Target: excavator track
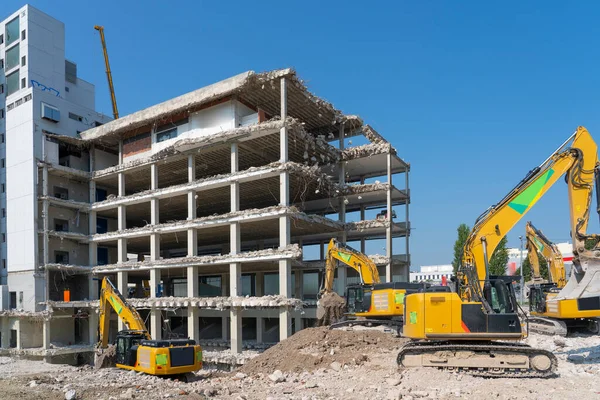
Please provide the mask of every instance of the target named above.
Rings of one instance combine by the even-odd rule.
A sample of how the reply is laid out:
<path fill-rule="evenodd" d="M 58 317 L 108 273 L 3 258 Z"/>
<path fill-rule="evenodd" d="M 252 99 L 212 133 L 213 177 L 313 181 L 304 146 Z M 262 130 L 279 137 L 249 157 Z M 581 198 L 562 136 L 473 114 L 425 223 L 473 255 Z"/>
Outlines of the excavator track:
<path fill-rule="evenodd" d="M 463 371 L 475 376 L 490 377 L 521 378 L 525 377 L 546 378 L 554 376 L 557 368 L 558 362 L 554 354 L 546 350 L 536 349 L 521 343 L 489 342 L 433 342 L 426 341 L 422 342 L 410 342 L 401 348 L 396 361 L 400 367 L 435 367 L 443 369 Z"/>
<path fill-rule="evenodd" d="M 530 331 L 546 335 L 556 335 L 566 337 L 568 333 L 567 323 L 556 319 L 540 317 L 534 317 L 532 316 L 528 318 L 528 326 Z"/>

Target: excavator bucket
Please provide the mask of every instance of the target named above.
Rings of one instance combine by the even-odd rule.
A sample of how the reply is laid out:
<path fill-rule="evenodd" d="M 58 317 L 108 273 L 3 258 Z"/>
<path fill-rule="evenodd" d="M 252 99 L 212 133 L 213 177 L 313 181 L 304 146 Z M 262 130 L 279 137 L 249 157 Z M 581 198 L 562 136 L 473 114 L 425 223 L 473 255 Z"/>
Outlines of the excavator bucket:
<path fill-rule="evenodd" d="M 345 299 L 334 292 L 325 293 L 317 302 L 317 326 L 328 326 L 341 320 L 346 312 L 346 303 Z"/>
<path fill-rule="evenodd" d="M 585 255 L 581 255 L 579 272 L 575 266 L 572 267 L 571 276 L 566 285 L 558 294 L 554 300 L 569 299 L 580 299 L 587 298 L 591 299 L 600 297 L 600 258 L 596 257 L 589 257 Z"/>

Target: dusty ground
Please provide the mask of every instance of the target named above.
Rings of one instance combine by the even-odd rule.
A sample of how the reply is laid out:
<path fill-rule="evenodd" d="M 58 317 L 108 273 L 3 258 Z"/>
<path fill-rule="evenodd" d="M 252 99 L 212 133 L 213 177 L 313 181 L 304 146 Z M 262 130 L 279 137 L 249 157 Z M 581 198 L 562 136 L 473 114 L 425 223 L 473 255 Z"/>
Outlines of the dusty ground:
<path fill-rule="evenodd" d="M 90 367 L 76 367 L 49 365 L 42 362 L 12 359 L 0 357 L 0 388 L 3 399 L 34 399 L 38 400 L 65 399 L 65 393 L 74 389 L 77 399 L 111 400 L 130 399 L 266 399 L 399 399 L 412 400 L 429 398 L 442 399 L 600 399 L 600 336 L 560 338 L 535 335 L 526 340 L 529 344 L 554 351 L 559 358 L 559 376 L 549 379 L 488 379 L 432 369 L 413 369 L 399 372 L 395 364 L 397 349 L 404 340 L 376 330 L 326 331 L 323 327 L 302 331 L 290 340 L 285 341 L 267 351 L 240 369 L 231 373 L 202 371 L 192 383 L 182 383 L 115 369 L 94 370 Z"/>

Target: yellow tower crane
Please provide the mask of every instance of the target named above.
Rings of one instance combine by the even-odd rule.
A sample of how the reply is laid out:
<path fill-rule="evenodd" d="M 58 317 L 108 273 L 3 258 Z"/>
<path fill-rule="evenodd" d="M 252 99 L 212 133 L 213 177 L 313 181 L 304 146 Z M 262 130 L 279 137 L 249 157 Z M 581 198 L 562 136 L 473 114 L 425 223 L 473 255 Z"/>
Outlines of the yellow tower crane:
<path fill-rule="evenodd" d="M 110 66 L 107 49 L 105 40 L 104 31 L 104 27 L 97 25 L 93 28 L 99 32 L 105 61 L 106 71 L 108 81 L 112 104 L 113 112 L 114 119 L 118 119 L 119 115 L 117 105 Z"/>

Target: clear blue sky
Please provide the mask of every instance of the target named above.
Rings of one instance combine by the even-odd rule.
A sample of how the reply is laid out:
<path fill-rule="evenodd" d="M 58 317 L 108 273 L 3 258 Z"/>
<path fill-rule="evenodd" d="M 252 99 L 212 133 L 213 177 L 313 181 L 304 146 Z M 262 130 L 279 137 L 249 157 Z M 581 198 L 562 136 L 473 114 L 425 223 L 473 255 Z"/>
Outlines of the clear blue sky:
<path fill-rule="evenodd" d="M 104 24 L 120 111 L 124 115 L 249 69 L 257 71 L 293 66 L 313 91 L 346 113 L 356 113 L 391 140 L 400 156 L 411 163 L 412 270 L 421 265 L 450 263 L 456 227 L 463 222 L 471 225 L 477 216 L 511 189 L 529 170 L 541 162 L 581 124 L 600 140 L 600 24 L 600 3 L 590 1 L 574 2 L 542 1 L 530 2 L 432 1 L 404 2 L 338 2 L 330 5 L 320 1 L 285 2 L 123 1 L 106 0 L 92 2 L 78 1 L 32 0 L 30 4 L 66 23 L 66 56 L 77 62 L 80 77 L 96 84 L 98 110 L 111 114 L 99 40 L 93 25 Z M 561 180 L 508 236 L 510 246 L 518 247 L 526 218 L 532 220 L 551 240 L 563 242 L 569 239 L 566 186 Z M 4 15 L 24 5 L 22 1 L 2 0 Z M 598 230 L 596 213 L 591 228 Z"/>

